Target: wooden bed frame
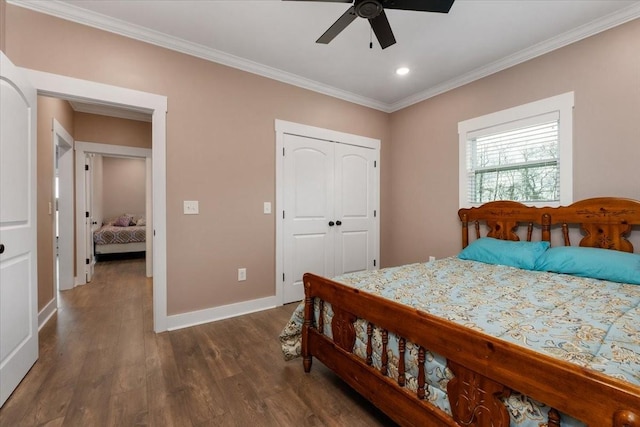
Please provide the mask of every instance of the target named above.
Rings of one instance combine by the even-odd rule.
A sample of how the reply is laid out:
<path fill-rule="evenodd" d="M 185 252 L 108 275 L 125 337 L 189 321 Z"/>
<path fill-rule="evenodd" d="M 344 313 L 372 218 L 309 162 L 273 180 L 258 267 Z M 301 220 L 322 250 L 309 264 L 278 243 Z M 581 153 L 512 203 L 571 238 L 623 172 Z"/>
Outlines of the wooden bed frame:
<path fill-rule="evenodd" d="M 500 398 L 516 390 L 553 408 L 549 414 L 548 427 L 560 426 L 559 412 L 566 413 L 594 427 L 640 427 L 640 387 L 469 329 L 429 314 L 346 286 L 325 278 L 308 273 L 304 275 L 305 297 L 305 319 L 302 332 L 302 353 L 305 372 L 310 372 L 313 357 L 317 358 L 367 399 L 402 426 L 509 426 L 509 415 Z M 560 230 L 565 245 L 570 245 L 569 225 L 579 224 L 584 234 L 580 245 L 633 252 L 633 246 L 627 239 L 633 227 L 640 225 L 640 201 L 617 198 L 595 198 L 556 208 L 528 207 L 516 202 L 502 201 L 489 203 L 477 208 L 460 209 L 463 247 L 469 243 L 469 223 L 475 231 L 475 237 L 480 238 L 480 223 L 486 223 L 488 236 L 506 240 L 520 240 L 514 231 L 521 223 L 527 226 L 527 240 L 531 241 L 532 235 L 540 233 L 542 240 L 551 241 L 551 230 Z M 429 403 L 425 396 L 424 348 L 445 356 L 455 377 L 448 383 L 447 390 L 453 417 Z M 382 329 L 383 348 L 381 370 L 372 366 L 372 328 L 368 325 L 367 361 L 353 354 L 356 318 L 362 318 Z M 418 393 L 405 388 L 404 346 L 406 340 L 419 345 Z M 397 381 L 387 376 L 386 330 L 399 336 L 399 361 Z M 334 314 L 331 325 L 333 340 L 321 333 L 323 324 L 314 325 L 314 300 L 319 299 L 320 311 L 326 302 L 331 304 Z"/>

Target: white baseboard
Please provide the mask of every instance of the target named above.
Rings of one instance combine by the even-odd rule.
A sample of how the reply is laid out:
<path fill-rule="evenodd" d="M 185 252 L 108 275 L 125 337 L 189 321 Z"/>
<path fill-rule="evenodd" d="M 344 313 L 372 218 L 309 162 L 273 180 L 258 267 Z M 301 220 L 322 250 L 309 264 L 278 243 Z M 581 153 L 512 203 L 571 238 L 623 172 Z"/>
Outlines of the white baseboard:
<path fill-rule="evenodd" d="M 201 310 L 169 316 L 167 318 L 167 329 L 170 331 L 234 317 L 268 309 L 275 308 L 277 305 L 275 296 L 263 298 Z"/>
<path fill-rule="evenodd" d="M 50 319 L 57 311 L 57 301 L 54 297 L 38 314 L 38 330 L 40 330 Z"/>

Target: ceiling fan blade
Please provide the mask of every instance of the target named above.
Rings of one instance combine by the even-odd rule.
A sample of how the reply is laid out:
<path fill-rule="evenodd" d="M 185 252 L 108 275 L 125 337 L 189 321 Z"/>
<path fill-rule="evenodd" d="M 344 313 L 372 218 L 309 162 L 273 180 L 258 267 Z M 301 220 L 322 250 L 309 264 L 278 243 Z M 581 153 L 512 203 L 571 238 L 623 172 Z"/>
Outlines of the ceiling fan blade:
<path fill-rule="evenodd" d="M 385 9 L 395 9 L 419 11 L 429 12 L 448 13 L 452 6 L 455 0 L 383 0 L 382 4 Z"/>
<path fill-rule="evenodd" d="M 396 41 L 391 28 L 388 20 L 384 11 L 384 9 L 379 15 L 374 18 L 369 19 L 370 24 L 383 50 L 384 49 L 396 43 Z"/>
<path fill-rule="evenodd" d="M 353 3 L 353 0 L 282 0 L 285 1 L 306 1 L 325 2 L 331 2 L 348 3 Z"/>
<path fill-rule="evenodd" d="M 320 43 L 327 44 L 330 42 L 352 22 L 356 17 L 355 9 L 353 5 L 315 42 Z"/>

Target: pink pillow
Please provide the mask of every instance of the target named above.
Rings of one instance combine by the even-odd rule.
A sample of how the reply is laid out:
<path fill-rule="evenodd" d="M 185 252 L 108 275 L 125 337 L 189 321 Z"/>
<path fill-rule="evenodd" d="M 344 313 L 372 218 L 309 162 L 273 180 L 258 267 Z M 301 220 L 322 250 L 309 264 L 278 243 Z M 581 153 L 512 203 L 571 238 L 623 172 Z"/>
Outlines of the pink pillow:
<path fill-rule="evenodd" d="M 116 226 L 122 227 L 126 227 L 130 225 L 132 218 L 132 217 L 125 215 L 121 215 L 123 216 L 118 217 L 114 223 L 113 225 Z"/>

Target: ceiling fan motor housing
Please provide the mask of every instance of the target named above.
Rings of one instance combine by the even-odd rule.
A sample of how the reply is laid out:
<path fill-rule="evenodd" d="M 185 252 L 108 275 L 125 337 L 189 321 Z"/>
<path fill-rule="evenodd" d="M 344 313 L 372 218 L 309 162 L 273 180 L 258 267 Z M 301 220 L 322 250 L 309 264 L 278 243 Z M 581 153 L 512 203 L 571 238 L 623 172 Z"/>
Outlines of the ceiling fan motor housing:
<path fill-rule="evenodd" d="M 316 1 L 348 3 L 353 2 L 353 5 L 323 34 L 318 38 L 317 43 L 327 44 L 330 42 L 358 17 L 360 17 L 368 20 L 373 32 L 380 43 L 381 48 L 384 49 L 396 43 L 396 41 L 384 10 L 386 8 L 393 9 L 431 12 L 448 13 L 455 0 L 312 0 Z"/>
<path fill-rule="evenodd" d="M 378 16 L 383 11 L 383 7 L 380 1 L 376 0 L 362 0 L 360 1 L 356 1 L 354 6 L 357 16 L 367 19 L 372 19 Z"/>

